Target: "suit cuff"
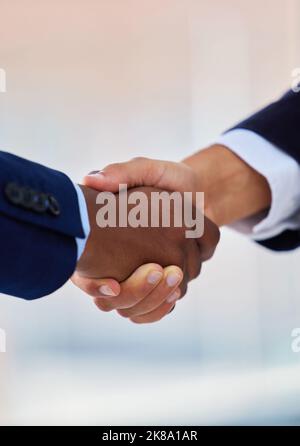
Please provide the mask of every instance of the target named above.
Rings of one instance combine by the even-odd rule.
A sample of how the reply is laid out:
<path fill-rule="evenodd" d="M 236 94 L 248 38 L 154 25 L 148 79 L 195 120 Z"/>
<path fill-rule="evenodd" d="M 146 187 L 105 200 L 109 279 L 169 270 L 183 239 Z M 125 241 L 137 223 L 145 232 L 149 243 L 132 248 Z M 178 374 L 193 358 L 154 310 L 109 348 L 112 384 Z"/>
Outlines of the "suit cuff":
<path fill-rule="evenodd" d="M 84 237 L 82 238 L 76 238 L 77 248 L 77 261 L 78 261 L 82 254 L 85 248 L 86 243 L 90 230 L 89 220 L 87 208 L 86 203 L 83 192 L 82 191 L 80 187 L 76 184 L 74 184 L 74 186 L 76 190 L 78 201 L 81 219 L 82 226 L 84 233 Z"/>
<path fill-rule="evenodd" d="M 244 219 L 234 223 L 231 227 L 241 232 L 246 234 L 255 240 L 264 240 L 275 236 L 287 229 L 300 229 L 300 168 L 297 162 L 291 157 L 283 152 L 277 147 L 259 135 L 251 131 L 243 129 L 234 129 L 220 136 L 215 143 L 223 145 L 231 150 L 253 168 L 266 178 L 270 186 L 272 197 L 271 207 L 268 211 L 252 217 Z"/>

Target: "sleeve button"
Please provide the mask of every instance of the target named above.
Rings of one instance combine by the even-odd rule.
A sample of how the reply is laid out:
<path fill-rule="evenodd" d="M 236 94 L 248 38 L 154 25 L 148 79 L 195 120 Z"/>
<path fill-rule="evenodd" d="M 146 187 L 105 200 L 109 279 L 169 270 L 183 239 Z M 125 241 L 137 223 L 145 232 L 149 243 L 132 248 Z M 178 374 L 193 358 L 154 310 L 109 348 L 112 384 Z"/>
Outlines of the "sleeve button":
<path fill-rule="evenodd" d="M 38 213 L 42 213 L 46 212 L 49 204 L 47 194 L 43 193 L 36 193 L 36 194 L 34 197 L 33 202 L 31 207 L 34 211 Z"/>
<path fill-rule="evenodd" d="M 15 205 L 20 205 L 22 201 L 22 193 L 21 189 L 16 183 L 12 182 L 11 182 L 7 184 L 5 188 L 5 194 L 9 202 L 10 202 Z"/>
<path fill-rule="evenodd" d="M 32 189 L 28 187 L 22 187 L 21 190 L 22 195 L 22 199 L 20 203 L 21 206 L 27 209 L 31 209 L 33 205 L 36 192 Z"/>
<path fill-rule="evenodd" d="M 55 216 L 57 216 L 61 213 L 59 204 L 55 197 L 52 195 L 48 195 L 48 209 L 51 214 Z"/>

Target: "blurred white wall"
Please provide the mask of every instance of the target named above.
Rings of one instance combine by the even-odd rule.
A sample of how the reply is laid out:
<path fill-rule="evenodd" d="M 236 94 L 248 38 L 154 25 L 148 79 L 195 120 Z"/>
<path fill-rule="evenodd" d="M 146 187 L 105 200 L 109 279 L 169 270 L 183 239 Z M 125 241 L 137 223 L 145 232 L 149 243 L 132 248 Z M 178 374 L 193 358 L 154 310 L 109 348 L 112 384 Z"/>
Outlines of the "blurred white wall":
<path fill-rule="evenodd" d="M 300 5 L 297 0 L 240 1 L 236 0 L 54 0 L 0 0 L 0 66 L 7 72 L 7 94 L 0 93 L 0 148 L 63 170 L 78 182 L 84 173 L 114 161 L 124 160 L 139 155 L 178 160 L 213 140 L 221 131 L 274 98 L 290 86 L 292 69 L 300 65 L 299 40 Z M 150 406 L 151 395 L 146 392 L 163 375 L 162 382 L 180 386 L 179 371 L 189 376 L 190 367 L 213 368 L 214 372 L 222 373 L 229 368 L 235 370 L 299 364 L 300 356 L 292 353 L 290 347 L 292 328 L 300 326 L 299 275 L 300 254 L 296 252 L 278 255 L 268 252 L 229 230 L 225 230 L 215 258 L 204 267 L 201 277 L 191 285 L 188 295 L 177 307 L 177 311 L 160 323 L 152 326 L 134 326 L 114 315 L 99 313 L 82 293 L 69 284 L 49 297 L 34 303 L 23 302 L 6 296 L 0 298 L 0 327 L 7 329 L 8 353 L 0 358 L 2 418 L 2 423 L 58 422 L 75 422 L 118 423 L 134 419 L 153 421 L 177 421 L 184 397 L 194 416 L 187 416 L 185 422 L 213 421 L 213 409 L 210 418 L 205 416 L 205 406 L 201 406 L 201 388 L 197 371 L 193 391 L 179 393 L 169 417 L 160 419 L 155 410 L 142 411 L 146 401 Z M 106 390 L 114 402 L 108 416 L 105 412 L 89 413 L 89 394 L 93 395 L 93 410 L 102 404 L 103 390 L 99 383 L 108 379 Z M 128 406 L 128 395 L 115 390 L 119 379 L 137 399 L 136 407 Z M 148 377 L 143 387 L 134 390 L 133 370 Z M 212 379 L 206 382 L 207 402 L 214 386 L 227 384 Z M 168 387 L 161 385 L 159 398 L 169 398 Z M 90 381 L 89 368 L 100 378 Z M 235 390 L 226 395 L 229 406 Z M 68 396 L 62 397 L 65 386 L 69 386 Z M 74 408 L 71 416 L 66 416 L 66 409 Z M 263 384 L 255 374 L 254 383 Z M 51 407 L 46 403 L 55 394 Z M 89 391 L 84 391 L 87 380 L 90 386 Z M 246 403 L 241 399 L 237 407 Z M 214 404 L 220 404 L 217 395 Z"/>

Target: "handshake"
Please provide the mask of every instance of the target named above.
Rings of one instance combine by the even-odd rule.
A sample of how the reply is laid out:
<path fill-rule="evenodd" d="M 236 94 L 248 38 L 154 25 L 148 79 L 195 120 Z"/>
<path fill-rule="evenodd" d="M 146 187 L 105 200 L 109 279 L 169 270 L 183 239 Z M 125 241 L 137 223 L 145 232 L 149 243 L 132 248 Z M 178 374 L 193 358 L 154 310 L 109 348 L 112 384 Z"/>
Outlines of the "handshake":
<path fill-rule="evenodd" d="M 93 172 L 86 176 L 81 187 L 86 201 L 90 226 L 90 233 L 83 253 L 78 261 L 76 271 L 72 278 L 73 283 L 93 297 L 95 304 L 103 311 L 114 311 L 136 323 L 148 323 L 160 320 L 174 309 L 177 301 L 186 294 L 188 282 L 196 278 L 200 273 L 202 263 L 212 257 L 219 240 L 219 226 L 229 223 L 257 212 L 266 207 L 269 199 L 269 188 L 260 175 L 225 147 L 215 145 L 201 151 L 180 163 L 137 158 L 129 162 L 110 165 L 103 170 Z M 169 206 L 167 220 L 172 224 L 164 225 L 164 208 L 161 216 L 157 215 L 160 203 L 154 212 L 152 208 L 153 197 L 166 193 L 183 199 L 184 212 L 189 206 L 191 211 L 188 219 L 185 211 L 182 217 L 182 208 L 176 208 L 175 199 L 173 207 Z M 205 196 L 204 214 L 199 212 L 199 204 L 195 198 L 199 192 L 204 192 Z M 124 202 L 123 191 L 118 190 L 120 185 L 128 187 L 128 203 Z M 253 203 L 251 194 L 255 194 L 260 186 L 260 198 Z M 192 225 L 196 226 L 202 221 L 202 231 L 191 231 Z M 134 224 L 128 226 L 125 222 L 134 216 Z M 140 203 L 134 209 L 131 204 Z M 148 225 L 148 216 L 152 224 Z M 190 199 L 184 201 L 188 194 Z"/>
<path fill-rule="evenodd" d="M 137 323 L 142 323 L 158 321 L 173 309 L 177 300 L 185 294 L 188 282 L 199 275 L 202 262 L 211 257 L 219 240 L 219 231 L 217 226 L 199 212 L 200 207 L 195 201 L 197 186 L 196 176 L 190 167 L 181 163 L 174 163 L 137 158 L 127 163 L 111 165 L 99 172 L 93 172 L 84 179 L 82 190 L 87 204 L 90 226 L 90 232 L 85 249 L 78 262 L 76 272 L 72 279 L 75 284 L 93 297 L 97 306 L 104 311 L 117 310 L 119 314 Z M 192 238 L 187 238 L 193 224 L 201 229 L 192 234 Z M 119 189 L 119 184 L 128 186 L 128 192 Z M 132 204 L 137 202 L 138 206 L 133 209 Z M 168 206 L 163 207 L 164 197 Z M 189 204 L 191 213 L 186 215 Z M 190 192 L 189 201 L 186 192 Z M 157 207 L 153 210 L 155 200 Z M 192 218 L 193 210 L 196 218 Z"/>

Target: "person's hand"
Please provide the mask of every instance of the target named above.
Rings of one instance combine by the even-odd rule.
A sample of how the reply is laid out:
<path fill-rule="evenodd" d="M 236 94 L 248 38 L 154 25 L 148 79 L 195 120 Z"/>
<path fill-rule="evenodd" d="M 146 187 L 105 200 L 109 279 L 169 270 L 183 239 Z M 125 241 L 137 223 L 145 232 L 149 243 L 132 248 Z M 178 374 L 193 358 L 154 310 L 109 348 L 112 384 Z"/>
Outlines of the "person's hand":
<path fill-rule="evenodd" d="M 82 187 L 87 205 L 91 228 L 84 252 L 78 262 L 76 272 L 73 278 L 75 284 L 97 298 L 100 287 L 106 286 L 100 278 L 111 277 L 119 281 L 125 281 L 121 295 L 110 300 L 102 301 L 98 299 L 96 303 L 103 310 L 117 309 L 122 316 L 130 318 L 133 322 L 149 322 L 160 319 L 172 309 L 176 300 L 181 296 L 185 294 L 188 282 L 199 275 L 202 262 L 211 257 L 219 239 L 219 232 L 216 226 L 205 218 L 205 234 L 198 239 L 185 237 L 186 227 L 115 227 L 101 228 L 97 226 L 96 219 L 97 210 L 96 201 L 97 192 L 87 187 Z M 142 271 L 137 271 L 132 277 L 128 278 L 137 267 L 149 262 L 147 276 L 147 283 L 142 286 L 137 277 Z M 159 190 L 149 187 L 137 189 L 145 193 L 151 201 L 150 194 Z M 132 188 L 129 195 L 137 190 Z M 120 195 L 116 195 L 117 203 Z M 93 294 L 97 288 L 97 295 Z"/>
<path fill-rule="evenodd" d="M 271 201 L 271 192 L 268 182 L 265 177 L 251 167 L 228 148 L 221 145 L 215 144 L 202 150 L 179 163 L 141 158 L 136 158 L 128 162 L 108 165 L 104 170 L 93 172 L 84 178 L 83 183 L 98 190 L 117 191 L 120 184 L 126 183 L 128 187 L 141 186 L 150 186 L 183 192 L 188 191 L 205 192 L 205 215 L 219 227 L 257 214 L 269 208 Z"/>
<path fill-rule="evenodd" d="M 120 284 L 112 279 L 86 279 L 76 273 L 73 278 L 74 283 L 93 297 L 99 308 L 105 311 L 116 309 L 120 310 L 121 314 L 126 315 L 136 322 L 153 322 L 160 319 L 169 312 L 169 306 L 163 307 L 156 310 L 139 314 L 140 306 L 135 300 L 155 303 L 159 297 L 160 302 L 175 301 L 184 295 L 182 288 L 173 288 L 171 294 L 167 279 L 171 271 L 183 278 L 183 272 L 175 266 L 171 266 L 164 269 L 159 265 L 145 265 L 138 268 L 136 272 L 124 282 Z M 126 183 L 130 186 L 134 186 L 140 182 L 147 184 L 166 184 L 165 189 L 172 190 L 172 188 L 181 191 L 197 191 L 197 177 L 191 168 L 181 163 L 175 163 L 138 158 L 126 163 L 108 166 L 105 170 L 104 175 L 98 174 L 86 177 L 84 181 L 101 190 L 109 190 L 118 191 L 119 183 Z M 216 227 L 206 218 L 205 230 L 206 235 L 213 232 L 216 236 L 203 238 L 203 244 L 211 245 L 211 256 L 219 239 L 219 234 Z M 147 276 L 151 277 L 151 269 L 154 274 L 152 279 L 147 280 Z M 126 308 L 130 308 L 131 310 L 121 312 Z M 152 280 L 156 277 L 156 281 Z"/>
<path fill-rule="evenodd" d="M 127 162 L 110 164 L 102 170 L 92 172 L 83 178 L 83 184 L 91 188 L 101 191 L 105 191 L 118 192 L 120 184 L 126 184 L 128 189 L 138 186 L 146 186 L 155 187 L 169 191 L 190 192 L 203 191 L 202 186 L 204 183 L 204 178 L 199 179 L 199 175 L 189 166 L 182 162 L 173 162 L 160 160 L 156 160 L 142 157 L 137 157 Z"/>
<path fill-rule="evenodd" d="M 152 193 L 160 193 L 160 189 L 147 187 L 133 188 L 128 191 L 128 197 L 124 196 L 129 203 L 131 195 L 137 192 L 142 193 L 145 198 L 148 223 L 146 227 L 133 227 L 127 224 L 123 228 L 115 222 L 115 226 L 99 227 L 97 223 L 99 211 L 104 205 L 97 205 L 97 191 L 87 187 L 82 187 L 87 205 L 90 224 L 90 233 L 84 251 L 77 264 L 76 271 L 81 275 L 88 278 L 97 278 L 112 277 L 119 281 L 125 280 L 140 265 L 151 262 L 157 263 L 165 267 L 171 264 L 179 266 L 184 272 L 185 280 L 182 284 L 183 290 L 189 279 L 197 276 L 202 262 L 211 257 L 215 247 L 215 243 L 211 243 L 219 236 L 218 229 L 210 222 L 204 220 L 207 229 L 200 238 L 186 238 L 186 231 L 191 228 L 185 226 L 184 220 L 179 227 L 174 222 L 174 210 L 172 206 L 169 207 L 170 219 L 168 226 L 164 227 L 159 219 L 158 226 L 150 224 L 154 216 L 151 205 Z M 114 194 L 117 213 L 120 207 L 121 194 Z M 125 217 L 127 222 L 128 216 L 135 206 L 128 204 Z"/>
<path fill-rule="evenodd" d="M 137 158 L 125 163 L 113 164 L 100 171 L 95 171 L 84 178 L 85 184 L 100 190 L 117 191 L 120 183 L 130 186 L 141 185 L 152 185 L 161 187 L 168 190 L 189 191 L 203 191 L 205 195 L 205 215 L 218 226 L 229 224 L 267 210 L 271 202 L 271 195 L 270 188 L 266 179 L 235 154 L 228 148 L 222 145 L 215 144 L 191 156 L 180 163 L 152 160 L 145 158 Z M 123 293 L 123 284 L 114 283 L 110 282 L 121 300 Z M 87 284 L 80 281 L 79 285 L 88 292 Z M 144 283 L 141 278 L 139 286 L 142 294 Z M 128 290 L 130 280 L 129 278 L 126 285 Z M 92 281 L 88 284 L 92 287 Z M 147 297 L 151 298 L 151 292 Z"/>
<path fill-rule="evenodd" d="M 100 279 L 98 280 L 85 278 L 76 273 L 73 277 L 73 282 L 86 293 L 90 295 L 99 309 L 106 312 L 114 310 L 118 311 L 120 315 L 127 317 L 133 322 L 141 324 L 159 321 L 168 314 L 175 308 L 176 302 L 181 296 L 180 284 L 183 278 L 183 274 L 180 268 L 174 265 L 164 268 L 157 264 L 151 263 L 140 266 L 130 277 L 120 284 L 113 279 Z"/>

